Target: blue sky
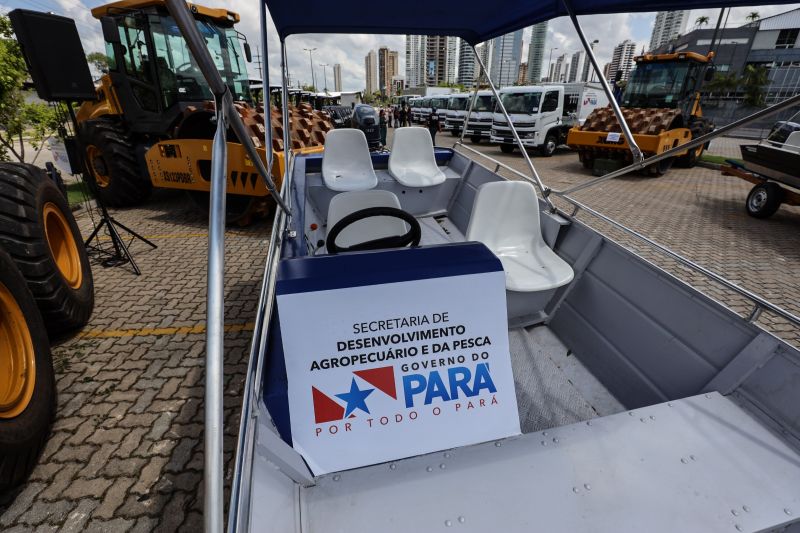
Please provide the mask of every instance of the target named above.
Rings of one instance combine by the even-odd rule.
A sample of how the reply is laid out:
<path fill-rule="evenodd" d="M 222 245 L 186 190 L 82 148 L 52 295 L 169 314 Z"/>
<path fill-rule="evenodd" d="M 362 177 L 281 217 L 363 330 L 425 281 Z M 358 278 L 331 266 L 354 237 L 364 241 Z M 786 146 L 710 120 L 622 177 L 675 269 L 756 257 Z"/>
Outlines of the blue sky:
<path fill-rule="evenodd" d="M 403 36 L 391 35 L 297 35 L 287 39 L 290 77 L 304 83 L 311 83 L 311 73 L 308 55 L 302 48 L 316 48 L 313 60 L 318 86 L 322 86 L 323 69 L 320 64 L 342 64 L 344 90 L 360 90 L 364 88 L 364 57 L 368 51 L 385 45 L 400 52 L 401 74 L 404 74 L 404 59 L 405 40 Z M 634 40 L 640 49 L 649 42 L 654 13 L 617 14 L 581 17 L 581 22 L 590 41 L 598 38 L 600 42 L 595 49 L 601 64 L 610 60 L 613 47 L 626 38 Z M 103 0 L 0 0 L 0 12 L 4 13 L 16 7 L 52 12 L 75 19 L 86 52 L 104 50 L 99 22 L 91 17 L 89 9 L 107 3 Z M 199 0 L 205 5 L 226 7 L 241 14 L 243 20 L 238 27 L 248 38 L 255 53 L 258 42 L 258 0 Z M 554 58 L 560 53 L 571 53 L 581 49 L 576 33 L 568 19 L 560 18 L 550 21 L 547 48 L 557 47 Z M 750 11 L 758 11 L 762 18 L 798 7 L 800 3 L 795 5 L 743 7 L 733 9 L 729 17 L 729 26 L 741 25 Z M 273 29 L 270 44 L 270 73 L 274 84 L 279 80 L 279 62 L 278 41 Z M 720 10 L 693 10 L 689 18 L 690 29 L 698 16 L 709 16 L 709 27 L 714 27 Z M 332 88 L 332 71 L 328 68 L 328 86 Z M 524 55 L 526 53 L 528 37 L 526 33 Z M 255 76 L 256 72 L 251 66 L 251 71 Z"/>

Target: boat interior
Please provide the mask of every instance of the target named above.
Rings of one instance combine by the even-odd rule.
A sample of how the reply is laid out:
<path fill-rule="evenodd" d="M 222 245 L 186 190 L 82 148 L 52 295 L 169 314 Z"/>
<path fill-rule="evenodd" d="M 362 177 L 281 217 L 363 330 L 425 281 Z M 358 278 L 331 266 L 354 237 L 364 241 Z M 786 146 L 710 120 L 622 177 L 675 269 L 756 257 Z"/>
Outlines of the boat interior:
<path fill-rule="evenodd" d="M 315 477 L 292 446 L 286 372 L 279 320 L 273 315 L 264 352 L 262 415 L 258 420 L 248 523 L 274 531 L 532 531 L 752 531 L 788 527 L 800 517 L 800 357 L 799 351 L 576 219 L 547 209 L 529 182 L 507 180 L 459 151 L 433 147 L 426 129 L 398 128 L 390 153 L 369 153 L 363 133 L 355 129 L 329 132 L 324 153 L 297 156 L 292 163 L 290 197 L 293 213 L 287 229 L 296 233 L 282 244 L 279 261 L 317 261 L 334 254 L 379 254 L 396 262 L 413 248 L 485 246 L 500 260 L 505 274 L 509 344 L 522 435 Z M 357 517 L 342 510 L 358 507 Z"/>

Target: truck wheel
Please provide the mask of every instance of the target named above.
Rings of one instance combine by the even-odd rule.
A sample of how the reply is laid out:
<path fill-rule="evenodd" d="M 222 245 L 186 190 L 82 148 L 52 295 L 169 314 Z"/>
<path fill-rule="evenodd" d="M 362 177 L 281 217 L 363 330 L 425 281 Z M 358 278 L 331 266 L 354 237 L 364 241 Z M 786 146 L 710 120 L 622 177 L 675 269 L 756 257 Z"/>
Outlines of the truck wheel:
<path fill-rule="evenodd" d="M 556 136 L 552 134 L 548 134 L 546 137 L 544 142 L 540 148 L 541 155 L 548 157 L 552 156 L 555 152 L 557 147 L 557 140 Z"/>
<path fill-rule="evenodd" d="M 4 492 L 22 483 L 30 473 L 46 441 L 55 409 L 56 390 L 51 355 L 46 332 L 35 302 L 23 278 L 9 255 L 0 248 L 0 492 Z"/>
<path fill-rule="evenodd" d="M 501 151 L 506 154 L 510 154 L 514 152 L 515 146 L 511 144 L 501 144 L 500 147 Z"/>
<path fill-rule="evenodd" d="M 117 121 L 109 118 L 101 118 L 88 121 L 82 126 L 81 135 L 87 176 L 91 188 L 104 204 L 113 207 L 127 207 L 139 205 L 148 198 L 152 190 L 152 185 L 148 176 L 141 176 L 133 142 L 125 127 Z"/>
<path fill-rule="evenodd" d="M 0 166 L 0 217 L 4 220 L 0 227 L 0 244 L 14 260 L 35 299 L 50 335 L 57 335 L 83 326 L 88 322 L 94 306 L 93 277 L 80 232 L 66 200 L 57 187 L 40 168 L 27 164 L 5 163 Z"/>
<path fill-rule="evenodd" d="M 783 200 L 783 189 L 777 184 L 773 182 L 764 182 L 753 187 L 748 195 L 746 202 L 747 213 L 756 218 L 767 218 L 774 214 L 780 206 Z"/>
<path fill-rule="evenodd" d="M 670 157 L 649 165 L 644 169 L 645 175 L 653 177 L 660 177 L 667 173 L 671 168 L 675 160 L 675 157 Z"/>
<path fill-rule="evenodd" d="M 481 137 L 479 136 L 471 136 L 470 139 L 472 144 L 479 144 L 481 139 Z"/>

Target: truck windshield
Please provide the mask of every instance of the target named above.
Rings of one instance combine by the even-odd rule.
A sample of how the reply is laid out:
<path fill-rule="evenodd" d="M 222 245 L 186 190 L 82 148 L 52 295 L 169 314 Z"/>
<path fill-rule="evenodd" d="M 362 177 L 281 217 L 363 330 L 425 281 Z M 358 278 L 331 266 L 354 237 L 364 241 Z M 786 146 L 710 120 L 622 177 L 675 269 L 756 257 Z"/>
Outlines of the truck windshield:
<path fill-rule="evenodd" d="M 639 63 L 633 72 L 623 93 L 622 102 L 623 107 L 676 107 L 686 94 L 690 70 L 695 71 L 688 62 L 679 63 L 675 62 L 655 62 L 653 63 Z"/>
<path fill-rule="evenodd" d="M 435 98 L 431 100 L 431 107 L 434 107 L 438 109 L 446 109 L 447 107 L 447 98 Z"/>
<path fill-rule="evenodd" d="M 493 111 L 495 106 L 495 102 L 494 97 L 489 95 L 483 96 L 478 96 L 477 100 L 473 109 L 474 111 L 479 112 Z"/>
<path fill-rule="evenodd" d="M 523 93 L 508 93 L 501 95 L 501 100 L 508 113 L 521 113 L 530 114 L 538 112 L 541 96 L 541 92 L 527 92 Z"/>
<path fill-rule="evenodd" d="M 452 98 L 449 103 L 448 110 L 463 110 L 467 109 L 468 102 L 469 98 Z"/>
<path fill-rule="evenodd" d="M 162 16 L 157 19 L 150 19 L 156 56 L 156 67 L 166 107 L 178 101 L 212 100 L 213 96 L 173 18 L 169 16 Z M 198 19 L 196 24 L 223 79 L 228 86 L 234 99 L 252 102 L 250 93 L 245 59 L 240 46 L 238 35 L 233 28 L 225 28 L 210 20 Z"/>

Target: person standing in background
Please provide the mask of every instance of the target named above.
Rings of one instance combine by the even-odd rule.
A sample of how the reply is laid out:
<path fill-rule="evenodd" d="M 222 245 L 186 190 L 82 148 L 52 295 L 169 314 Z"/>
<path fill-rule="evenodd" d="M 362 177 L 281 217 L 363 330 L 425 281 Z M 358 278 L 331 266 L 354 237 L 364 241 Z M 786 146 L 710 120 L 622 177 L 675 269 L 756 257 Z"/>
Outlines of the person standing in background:
<path fill-rule="evenodd" d="M 379 128 L 380 134 L 381 144 L 384 148 L 386 146 L 387 136 L 387 115 L 385 110 L 381 108 L 379 115 Z"/>
<path fill-rule="evenodd" d="M 435 141 L 436 133 L 440 131 L 441 127 L 440 119 L 437 108 L 433 107 L 429 116 L 428 117 L 427 126 L 431 136 L 433 143 L 435 147 Z"/>

